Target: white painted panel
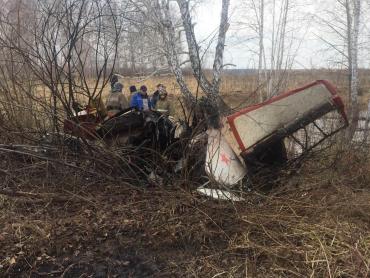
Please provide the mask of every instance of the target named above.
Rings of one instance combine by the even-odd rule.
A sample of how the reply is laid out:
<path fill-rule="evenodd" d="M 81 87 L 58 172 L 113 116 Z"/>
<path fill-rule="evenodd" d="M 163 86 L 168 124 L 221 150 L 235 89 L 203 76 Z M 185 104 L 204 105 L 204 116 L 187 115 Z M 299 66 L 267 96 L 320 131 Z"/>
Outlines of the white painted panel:
<path fill-rule="evenodd" d="M 201 187 L 196 190 L 201 194 L 210 197 L 214 199 L 221 200 L 227 200 L 236 202 L 243 201 L 244 201 L 244 198 L 240 197 L 229 191 L 217 189 L 214 189 Z"/>
<path fill-rule="evenodd" d="M 233 185 L 240 181 L 246 174 L 246 169 L 242 163 L 239 160 L 237 156 L 222 135 L 220 130 L 212 129 L 207 130 L 208 138 L 207 150 L 206 159 L 206 164 L 205 166 L 207 174 L 214 178 L 217 182 L 226 185 Z"/>
<path fill-rule="evenodd" d="M 300 118 L 304 114 L 317 108 L 328 102 L 332 103 L 332 95 L 326 88 L 324 85 L 317 85 L 317 86 L 309 88 L 301 92 L 288 96 L 270 104 L 266 105 L 237 117 L 234 122 L 237 131 L 244 145 L 247 149 L 259 141 L 270 135 L 275 131 L 286 126 Z"/>

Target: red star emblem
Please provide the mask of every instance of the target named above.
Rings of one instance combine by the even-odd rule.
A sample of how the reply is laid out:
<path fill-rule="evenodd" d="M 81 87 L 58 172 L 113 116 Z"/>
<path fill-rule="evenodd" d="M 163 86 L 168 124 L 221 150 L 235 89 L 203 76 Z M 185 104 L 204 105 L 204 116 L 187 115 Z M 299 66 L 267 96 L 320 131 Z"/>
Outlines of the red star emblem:
<path fill-rule="evenodd" d="M 221 154 L 221 161 L 228 165 L 232 162 L 231 161 L 229 157 L 225 154 Z"/>

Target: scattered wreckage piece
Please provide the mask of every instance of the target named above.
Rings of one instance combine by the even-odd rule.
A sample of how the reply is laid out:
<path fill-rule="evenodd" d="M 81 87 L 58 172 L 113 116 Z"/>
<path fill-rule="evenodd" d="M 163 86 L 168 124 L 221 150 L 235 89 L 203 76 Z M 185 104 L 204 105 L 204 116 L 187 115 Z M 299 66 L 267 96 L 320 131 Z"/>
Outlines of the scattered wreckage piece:
<path fill-rule="evenodd" d="M 286 163 L 289 159 L 286 149 L 285 139 L 312 124 L 321 134 L 320 139 L 311 144 L 300 142 L 299 138 L 294 137 L 302 149 L 299 155 L 303 155 L 322 143 L 322 142 L 342 129 L 348 126 L 348 120 L 344 108 L 343 102 L 337 94 L 335 87 L 326 80 L 318 80 L 303 87 L 283 93 L 259 104 L 252 105 L 222 119 L 222 128 L 218 130 L 208 130 L 209 136 L 207 150 L 206 170 L 210 177 L 218 183 L 229 188 L 239 182 L 248 172 L 252 172 L 255 165 L 267 167 Z M 316 121 L 321 119 L 321 126 L 323 117 L 331 112 L 336 114 L 339 122 L 335 127 L 328 130 L 324 130 Z"/>
<path fill-rule="evenodd" d="M 87 107 L 83 110 L 78 112 L 72 117 L 64 119 L 63 125 L 63 129 L 64 133 L 77 137 L 77 138 L 90 139 L 92 140 L 97 138 L 96 130 L 98 126 L 102 119 L 99 117 L 96 109 L 90 109 Z"/>
<path fill-rule="evenodd" d="M 108 119 L 104 120 L 100 119 L 97 113 L 96 109 L 89 109 L 87 108 L 73 117 L 64 120 L 64 132 L 75 137 L 93 141 L 102 139 L 107 142 L 113 141 L 122 145 L 128 144 L 139 145 L 147 143 L 157 149 L 163 150 L 171 144 L 174 140 L 176 125 L 167 117 L 160 113 L 155 111 L 149 111 L 145 112 L 132 109 L 127 109 Z"/>
<path fill-rule="evenodd" d="M 246 200 L 236 194 L 235 194 L 229 190 L 216 189 L 210 188 L 206 188 L 205 185 L 203 185 L 197 188 L 197 192 L 205 196 L 209 197 L 213 199 L 224 200 L 235 202 L 238 202 Z"/>

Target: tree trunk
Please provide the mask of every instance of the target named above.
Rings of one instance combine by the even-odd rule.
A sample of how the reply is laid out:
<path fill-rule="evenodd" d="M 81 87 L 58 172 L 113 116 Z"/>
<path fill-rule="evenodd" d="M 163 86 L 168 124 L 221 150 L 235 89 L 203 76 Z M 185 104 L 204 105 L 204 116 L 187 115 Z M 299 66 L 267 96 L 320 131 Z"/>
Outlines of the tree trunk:
<path fill-rule="evenodd" d="M 355 132 L 358 122 L 359 109 L 358 106 L 358 41 L 360 25 L 361 4 L 361 0 L 354 0 L 351 5 L 350 1 L 346 0 L 347 28 L 348 52 L 349 80 L 349 88 L 350 110 L 350 126 L 348 134 L 348 139 L 352 138 Z"/>
<path fill-rule="evenodd" d="M 228 18 L 228 12 L 229 8 L 230 0 L 222 0 L 222 8 L 220 24 L 219 28 L 218 43 L 217 43 L 215 56 L 213 68 L 213 79 L 212 83 L 213 87 L 211 93 L 213 98 L 217 97 L 219 93 L 221 77 L 221 73 L 223 66 L 223 57 L 226 38 L 226 33 L 229 27 Z"/>
<path fill-rule="evenodd" d="M 264 50 L 264 0 L 260 0 L 259 15 L 259 25 L 258 23 L 259 29 L 258 33 L 259 39 L 259 48 L 258 69 L 257 85 L 259 89 L 260 93 L 259 95 L 260 97 L 260 102 L 265 101 L 266 97 L 263 90 L 261 90 L 263 72 L 262 71 L 263 64 Z"/>
<path fill-rule="evenodd" d="M 157 9 L 163 9 L 163 14 L 159 13 L 161 17 L 161 21 L 162 27 L 165 31 L 161 33 L 165 43 L 164 44 L 166 49 L 165 54 L 167 61 L 172 72 L 175 76 L 176 80 L 180 87 L 181 92 L 186 100 L 187 104 L 194 102 L 194 98 L 186 84 L 183 75 L 177 51 L 176 36 L 175 29 L 171 20 L 169 2 L 162 0 L 161 4 L 157 1 Z"/>
<path fill-rule="evenodd" d="M 189 54 L 191 64 L 194 77 L 196 78 L 202 90 L 207 94 L 212 92 L 212 86 L 204 74 L 202 70 L 201 59 L 200 60 L 199 47 L 195 37 L 193 25 L 190 13 L 189 5 L 189 1 L 185 0 L 177 0 L 178 5 L 180 9 L 181 16 L 186 38 Z M 230 0 L 225 0 L 228 1 Z"/>

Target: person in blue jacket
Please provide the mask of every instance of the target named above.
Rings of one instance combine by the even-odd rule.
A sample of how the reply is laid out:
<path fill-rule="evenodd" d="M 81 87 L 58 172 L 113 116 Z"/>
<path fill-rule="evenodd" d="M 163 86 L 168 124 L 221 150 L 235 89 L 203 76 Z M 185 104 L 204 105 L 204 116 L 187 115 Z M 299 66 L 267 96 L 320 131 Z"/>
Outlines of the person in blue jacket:
<path fill-rule="evenodd" d="M 131 99 L 130 106 L 131 107 L 141 111 L 148 111 L 152 109 L 150 98 L 148 96 L 147 92 L 147 88 L 144 84 L 143 86 L 141 86 L 139 91 L 134 94 Z"/>
<path fill-rule="evenodd" d="M 129 88 L 130 93 L 129 98 L 129 103 L 131 103 L 132 98 L 135 94 L 136 92 L 137 94 L 137 90 L 135 85 L 131 85 Z"/>

